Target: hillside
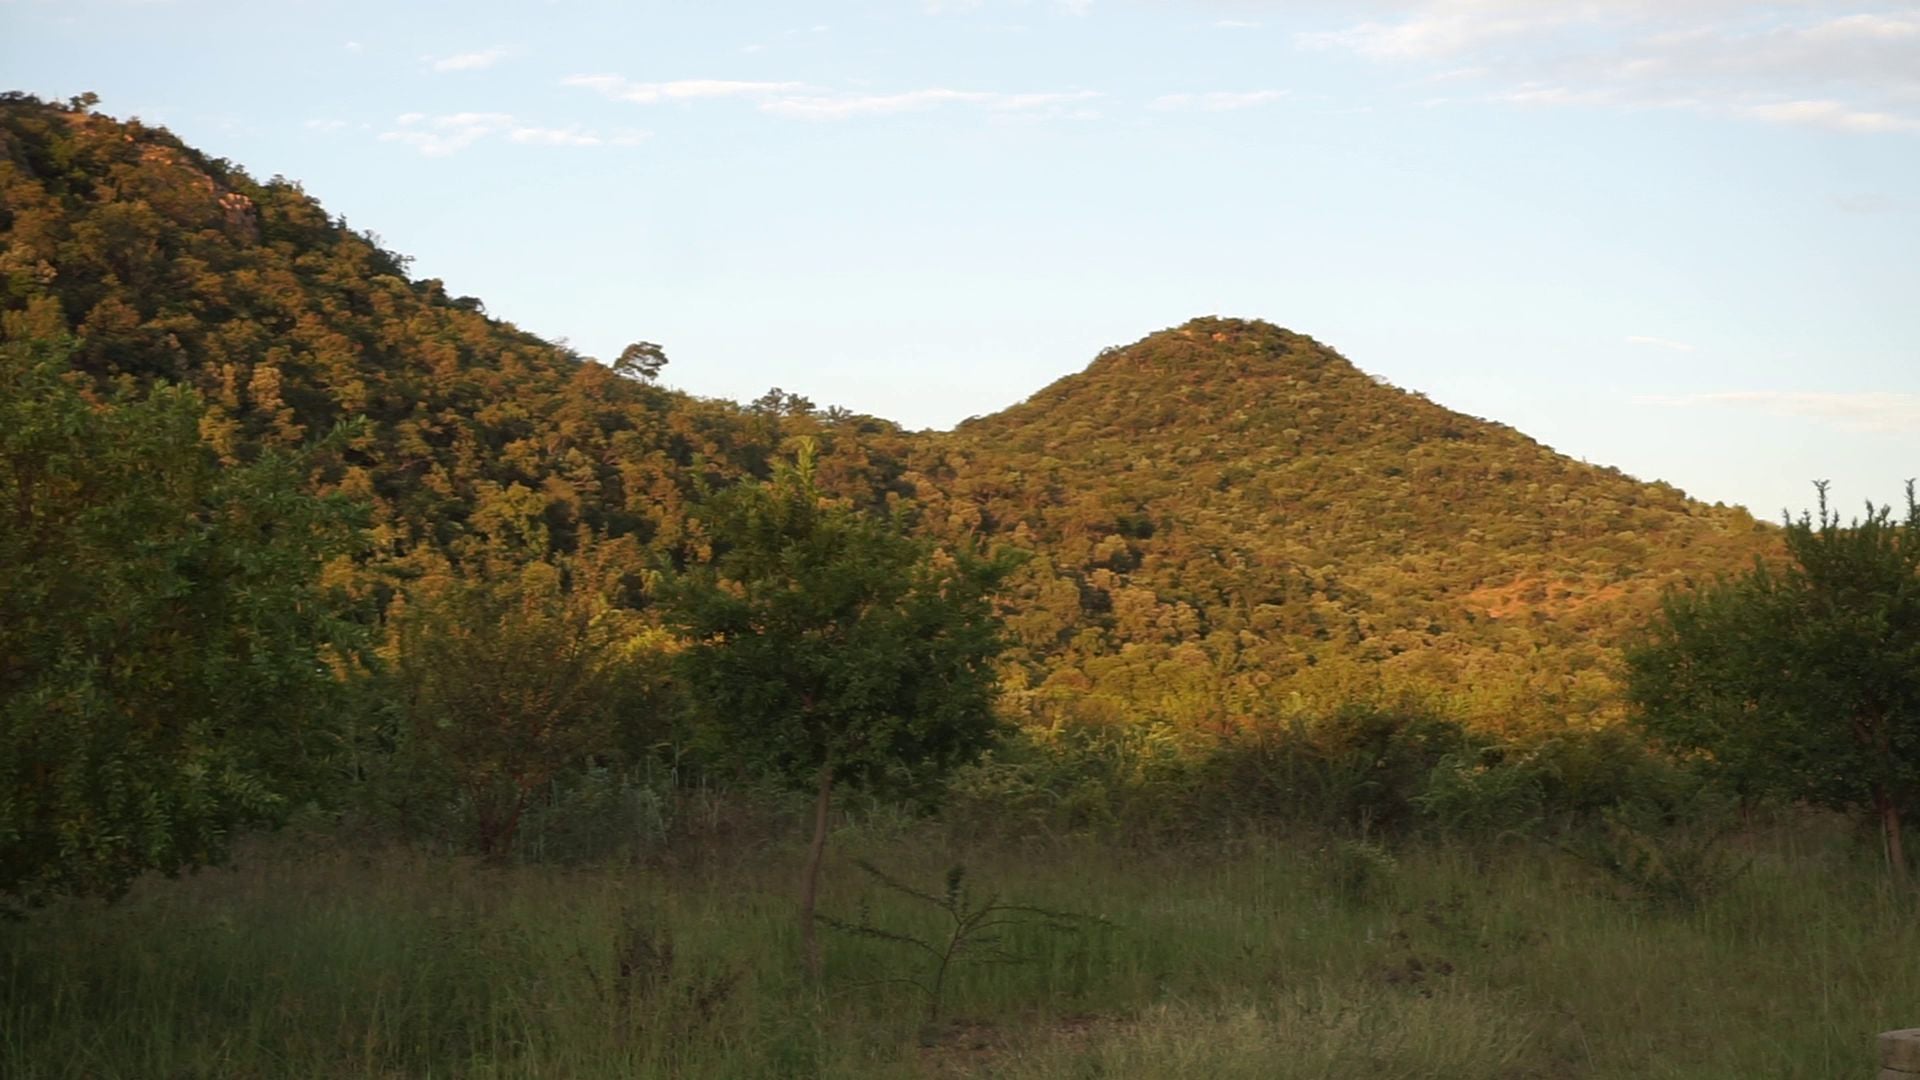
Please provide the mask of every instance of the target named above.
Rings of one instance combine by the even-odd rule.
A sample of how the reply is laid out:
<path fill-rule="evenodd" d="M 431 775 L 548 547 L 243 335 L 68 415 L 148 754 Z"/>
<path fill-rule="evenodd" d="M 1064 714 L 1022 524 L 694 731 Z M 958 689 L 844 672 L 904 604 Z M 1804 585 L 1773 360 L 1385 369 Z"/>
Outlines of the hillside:
<path fill-rule="evenodd" d="M 1018 405 L 941 437 L 924 474 L 946 499 L 945 520 L 1036 548 L 1016 629 L 1040 690 L 1027 699 L 1034 715 L 1160 712 L 1172 721 L 1228 723 L 1276 709 L 1276 690 L 1329 699 L 1373 689 L 1439 689 L 1483 723 L 1535 714 L 1607 711 L 1618 640 L 1654 607 L 1662 584 L 1742 565 L 1772 544 L 1771 532 L 1742 510 L 1703 506 L 1674 489 L 1566 458 L 1505 426 L 1462 415 L 1370 377 L 1316 340 L 1260 322 L 1202 318 L 1102 356 Z"/>
<path fill-rule="evenodd" d="M 1617 640 L 1652 608 L 1663 583 L 1741 566 L 1772 541 L 1743 511 L 1701 506 L 1672 489 L 1564 458 L 1508 428 L 1464 416 L 1374 380 L 1311 339 L 1259 322 L 1202 319 L 1114 350 L 1020 404 L 949 433 L 916 433 L 777 393 L 745 406 L 673 393 L 488 317 L 481 302 L 408 277 L 406 260 L 334 218 L 290 180 L 260 181 L 147 125 L 11 94 L 0 102 L 0 327 L 7 341 L 72 337 L 74 367 L 98 383 L 181 381 L 203 394 L 205 439 L 228 460 L 307 443 L 352 424 L 314 456 L 313 486 L 364 499 L 373 519 L 360 579 L 388 582 L 486 546 L 538 558 L 592 535 L 633 537 L 665 560 L 689 543 L 683 506 L 699 485 L 761 472 L 800 435 L 818 438 L 825 487 L 859 504 L 891 504 L 934 535 L 971 535 L 1033 551 L 1005 603 L 1013 639 L 1007 708 L 1031 722 L 1158 720 L 1211 727 L 1284 712 L 1295 704 L 1407 689 L 1440 694 L 1484 723 L 1612 710 Z"/>
<path fill-rule="evenodd" d="M 779 416 L 670 393 L 489 317 L 476 298 L 448 296 L 439 280 L 412 280 L 405 259 L 332 217 L 295 183 L 279 178 L 260 183 L 234 165 L 187 147 L 165 130 L 13 94 L 0 101 L 0 299 L 6 340 L 73 336 L 73 366 L 98 382 L 168 380 L 197 388 L 206 400 L 205 436 L 228 459 L 310 443 L 348 421 L 360 422 L 350 438 L 319 455 L 315 485 L 365 499 L 374 508 L 374 560 L 405 563 L 422 553 L 454 555 L 476 543 L 495 541 L 568 547 L 585 531 L 652 539 L 675 534 L 694 461 L 715 481 L 761 465 L 783 437 Z"/>

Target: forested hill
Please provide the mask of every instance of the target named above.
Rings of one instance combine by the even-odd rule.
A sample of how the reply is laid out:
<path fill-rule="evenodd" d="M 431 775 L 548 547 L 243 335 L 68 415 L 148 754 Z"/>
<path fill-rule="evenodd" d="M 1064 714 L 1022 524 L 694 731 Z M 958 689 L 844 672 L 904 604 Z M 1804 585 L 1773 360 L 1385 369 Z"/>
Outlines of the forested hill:
<path fill-rule="evenodd" d="M 1662 582 L 1739 568 L 1773 541 L 1750 517 L 1561 457 L 1518 434 L 1378 383 L 1312 340 L 1262 323 L 1204 319 L 1112 351 L 1018 406 L 947 433 L 917 433 L 777 392 L 745 405 L 679 395 L 488 317 L 481 303 L 408 276 L 406 260 L 334 218 L 290 180 L 261 181 L 152 127 L 12 94 L 0 100 L 0 323 L 8 342 L 70 342 L 74 366 L 97 385 L 184 382 L 203 395 L 205 440 L 227 460 L 244 460 L 270 447 L 300 447 L 351 423 L 311 458 L 314 487 L 355 496 L 372 507 L 361 580 L 401 581 L 427 564 L 461 566 L 475 549 L 542 559 L 593 536 L 632 537 L 658 561 L 687 545 L 686 502 L 700 486 L 760 472 L 801 435 L 819 441 L 822 485 L 859 504 L 892 507 L 934 535 L 973 535 L 1033 550 L 1005 602 L 1013 639 L 1007 707 L 1026 719 L 1156 720 L 1209 726 L 1361 694 L 1413 689 L 1440 694 L 1479 720 L 1609 711 L 1619 635 L 1654 606 Z"/>
<path fill-rule="evenodd" d="M 1604 712 L 1619 638 L 1655 607 L 1662 583 L 1745 565 L 1774 539 L 1743 510 L 1703 506 L 1674 489 L 1566 458 L 1504 426 L 1462 415 L 1369 376 L 1315 340 L 1260 322 L 1202 318 L 1102 356 L 1018 405 L 943 436 L 930 480 L 949 500 L 944 517 L 1035 547 L 1026 606 L 1013 623 L 1045 687 L 1026 698 L 1042 714 L 1064 709 L 1138 715 L 1143 701 L 1172 719 L 1226 721 L 1272 709 L 1279 688 L 1326 700 L 1369 689 L 1441 688 L 1472 715 L 1490 723 L 1540 712 Z"/>
<path fill-rule="evenodd" d="M 364 499 L 374 508 L 374 559 L 395 562 L 491 542 L 568 548 L 584 533 L 670 537 L 679 525 L 694 461 L 716 480 L 762 466 L 785 434 L 779 401 L 752 413 L 730 403 L 698 400 L 629 378 L 486 315 L 479 299 L 448 296 L 440 281 L 410 279 L 406 260 L 331 216 L 295 183 L 279 178 L 260 183 L 232 164 L 189 148 L 165 130 L 12 94 L 0 102 L 0 278 L 7 340 L 74 338 L 73 365 L 99 382 L 172 380 L 196 388 L 206 400 L 205 438 L 225 457 L 244 458 L 266 447 L 297 447 L 359 419 L 346 441 L 318 455 L 315 484 Z M 851 426 L 874 433 L 891 427 L 864 418 Z"/>

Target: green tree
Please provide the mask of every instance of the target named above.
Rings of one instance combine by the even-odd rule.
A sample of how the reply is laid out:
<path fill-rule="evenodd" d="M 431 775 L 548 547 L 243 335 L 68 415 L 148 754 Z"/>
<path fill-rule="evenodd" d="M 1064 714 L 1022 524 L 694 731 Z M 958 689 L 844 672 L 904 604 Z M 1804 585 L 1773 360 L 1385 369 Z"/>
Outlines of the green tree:
<path fill-rule="evenodd" d="M 629 602 L 637 592 L 638 547 L 631 540 L 597 541 L 590 537 L 578 553 L 533 561 L 483 560 L 458 577 L 449 570 L 418 581 L 393 617 L 396 658 L 410 738 L 420 763 L 460 794 L 478 854 L 497 861 L 510 854 L 520 822 L 536 793 L 565 771 L 593 759 L 614 757 L 634 740 L 622 734 L 653 722 L 651 693 L 662 658 L 662 632 L 645 624 Z"/>
<path fill-rule="evenodd" d="M 114 895 L 148 868 L 169 873 L 221 859 L 236 828 L 278 820 L 326 758 L 339 666 L 348 662 L 355 639 L 318 587 L 322 560 L 351 540 L 346 505 L 301 493 L 299 463 L 276 454 L 224 470 L 198 436 L 202 404 L 190 391 L 162 386 L 140 400 L 124 392 L 102 401 L 83 390 L 59 347 L 13 343 L 0 348 L 0 895 L 29 905 L 57 893 Z"/>
<path fill-rule="evenodd" d="M 1845 525 L 1827 508 L 1825 484 L 1819 484 L 1819 514 L 1786 521 L 1787 565 L 1777 569 L 1758 562 L 1750 572 L 1689 593 L 1671 593 L 1644 641 L 1628 651 L 1631 695 L 1646 728 L 1672 748 L 1697 754 L 1747 794 L 1777 794 L 1848 812 L 1869 812 L 1878 823 L 1896 876 L 1909 870 L 1902 837 L 1902 817 L 1920 810 L 1920 508 L 1910 481 L 1904 522 L 1869 502 L 1866 517 Z"/>
<path fill-rule="evenodd" d="M 657 344 L 643 341 L 630 344 L 623 349 L 612 368 L 615 373 L 649 382 L 656 379 L 667 364 L 668 360 L 662 347 Z"/>
<path fill-rule="evenodd" d="M 796 465 L 779 467 L 770 483 L 742 483 L 724 491 L 694 511 L 712 543 L 712 558 L 696 564 L 668 587 L 669 618 L 688 640 L 678 666 L 698 716 L 721 756 L 814 792 L 813 835 L 800 886 L 800 931 L 807 970 L 819 974 L 814 906 L 833 794 L 840 784 L 874 788 L 926 781 L 974 757 L 994 737 L 995 658 L 1001 650 L 1000 627 L 990 593 L 1008 568 L 1007 560 L 985 560 L 962 548 L 938 548 L 904 534 L 895 523 L 827 502 L 813 482 L 813 446 L 804 443 Z"/>

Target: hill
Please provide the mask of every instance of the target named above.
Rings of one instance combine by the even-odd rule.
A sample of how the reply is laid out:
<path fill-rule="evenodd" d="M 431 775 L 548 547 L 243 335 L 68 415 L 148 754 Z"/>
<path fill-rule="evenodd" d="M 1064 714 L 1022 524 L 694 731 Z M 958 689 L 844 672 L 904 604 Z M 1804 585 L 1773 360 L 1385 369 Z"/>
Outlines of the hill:
<path fill-rule="evenodd" d="M 410 278 L 407 260 L 338 220 L 291 180 L 256 181 L 237 166 L 186 146 L 163 129 L 95 114 L 80 100 L 62 107 L 14 93 L 0 100 L 0 299 L 6 339 L 73 337 L 73 366 L 98 382 L 167 380 L 197 388 L 206 400 L 205 437 L 227 458 L 309 443 L 351 420 L 359 424 L 345 444 L 321 454 L 315 484 L 366 499 L 375 508 L 375 559 L 400 562 L 423 550 L 451 554 L 489 538 L 569 548 L 585 531 L 653 540 L 674 535 L 695 466 L 712 481 L 762 467 L 785 436 L 783 398 L 752 409 L 668 392 L 487 316 L 479 299 L 449 296 L 439 280 Z M 890 427 L 867 418 L 839 418 L 872 432 Z"/>
<path fill-rule="evenodd" d="M 1228 723 L 1285 708 L 1288 697 L 1344 699 L 1358 693 L 1437 690 L 1484 724 L 1549 713 L 1588 715 L 1610 710 L 1619 639 L 1653 610 L 1663 584 L 1744 565 L 1775 540 L 1743 510 L 1701 505 L 1675 489 L 1567 458 L 1505 426 L 1459 414 L 1369 376 L 1314 339 L 1263 323 L 1206 317 L 1101 354 L 1084 372 L 1062 379 L 1020 404 L 938 438 L 923 475 L 944 497 L 944 521 L 1035 548 L 1015 626 L 1034 681 L 1028 714 L 1159 715 L 1180 722 Z"/>
<path fill-rule="evenodd" d="M 1742 511 L 1702 506 L 1673 489 L 1567 459 L 1507 428 L 1461 415 L 1370 378 L 1320 343 L 1264 323 L 1204 318 L 1115 350 L 1014 407 L 947 433 L 915 433 L 776 391 L 744 406 L 674 393 L 488 317 L 481 302 L 408 275 L 407 260 L 334 218 L 290 180 L 259 181 L 151 126 L 11 94 L 0 100 L 0 328 L 7 340 L 71 338 L 75 368 L 98 383 L 184 382 L 204 397 L 204 438 L 228 461 L 342 432 L 313 456 L 312 485 L 362 498 L 372 509 L 369 550 L 349 572 L 378 599 L 411 574 L 504 546 L 535 559 L 595 536 L 631 536 L 663 560 L 692 544 L 683 507 L 699 486 L 759 473 L 799 435 L 819 440 L 822 485 L 857 504 L 889 505 L 930 533 L 1010 543 L 1034 552 L 1008 597 L 1010 711 L 1031 722 L 1158 720 L 1221 726 L 1357 694 L 1437 693 L 1482 723 L 1611 711 L 1618 638 L 1652 608 L 1663 583 L 1740 566 L 1773 540 Z"/>

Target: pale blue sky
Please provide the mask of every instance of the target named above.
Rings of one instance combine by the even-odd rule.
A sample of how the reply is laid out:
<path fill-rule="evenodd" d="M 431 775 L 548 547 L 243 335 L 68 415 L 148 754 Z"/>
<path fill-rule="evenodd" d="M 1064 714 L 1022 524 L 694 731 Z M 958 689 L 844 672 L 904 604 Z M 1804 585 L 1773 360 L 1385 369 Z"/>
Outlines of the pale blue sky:
<path fill-rule="evenodd" d="M 772 385 L 925 428 L 996 410 L 1085 365 L 1098 350 L 1205 313 L 1263 318 L 1328 342 L 1364 369 L 1451 407 L 1511 424 L 1564 452 L 1770 516 L 1811 502 L 1811 478 L 1828 477 L 1843 508 L 1892 499 L 1920 467 L 1920 6 L 1855 0 L 1739 3 L 1728 0 L 1298 0 L 971 0 L 817 3 L 253 3 L 0 0 L 0 60 L 8 86 L 55 98 L 96 90 L 107 113 L 152 121 L 262 177 L 282 173 L 493 314 L 602 358 L 641 338 L 667 347 L 666 382 L 703 395 L 752 398 Z"/>

